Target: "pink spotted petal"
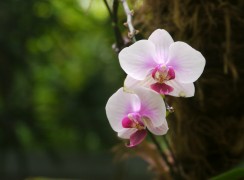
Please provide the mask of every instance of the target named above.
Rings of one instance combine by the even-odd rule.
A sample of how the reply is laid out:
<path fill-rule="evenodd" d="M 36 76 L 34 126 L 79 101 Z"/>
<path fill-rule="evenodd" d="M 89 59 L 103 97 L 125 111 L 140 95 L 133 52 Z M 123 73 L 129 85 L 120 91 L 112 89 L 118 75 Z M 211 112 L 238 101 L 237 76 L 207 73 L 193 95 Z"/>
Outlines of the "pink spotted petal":
<path fill-rule="evenodd" d="M 157 29 L 151 34 L 148 40 L 149 40 L 155 44 L 156 48 L 157 57 L 158 63 L 165 63 L 167 61 L 169 50 L 170 45 L 174 42 L 172 38 L 168 32 L 163 29 Z"/>
<path fill-rule="evenodd" d="M 135 79 L 140 80 L 141 80 L 145 79 L 152 69 L 158 65 L 155 61 L 155 54 L 156 56 L 155 46 L 151 41 L 147 40 L 140 40 L 128 47 L 123 49 L 119 54 L 119 61 L 122 68 L 126 73 Z"/>
<path fill-rule="evenodd" d="M 117 132 L 121 131 L 123 128 L 122 124 L 122 120 L 130 113 L 139 111 L 140 107 L 140 100 L 137 95 L 123 92 L 123 88 L 121 88 L 111 96 L 108 101 L 105 108 L 106 110 L 106 114 L 110 124 L 113 130 Z"/>
<path fill-rule="evenodd" d="M 195 92 L 195 87 L 193 83 L 179 83 L 179 82 L 175 80 L 172 80 L 167 82 L 168 85 L 174 88 L 174 90 L 167 95 L 169 95 L 177 97 L 190 97 L 194 96 Z"/>
<path fill-rule="evenodd" d="M 166 110 L 164 101 L 161 95 L 150 89 L 142 87 L 139 87 L 134 90 L 136 94 L 137 94 L 141 101 L 141 105 L 140 114 L 142 116 L 149 117 L 147 118 L 151 119 L 153 125 L 157 127 L 158 126 L 159 126 L 164 122 L 166 115 Z"/>
<path fill-rule="evenodd" d="M 145 123 L 150 132 L 151 132 L 156 135 L 162 135 L 166 134 L 169 128 L 168 129 L 168 125 L 166 120 L 165 118 L 164 123 L 157 127 L 155 127 L 152 123 L 150 119 L 146 118 L 145 121 Z"/>
<path fill-rule="evenodd" d="M 166 95 L 172 92 L 174 89 L 173 87 L 168 85 L 164 83 L 153 83 L 155 84 L 151 84 L 150 88 L 151 86 L 151 90 L 152 89 L 160 94 L 165 95 Z"/>
<path fill-rule="evenodd" d="M 175 79 L 180 82 L 183 83 L 191 83 L 197 80 L 202 73 L 205 65 L 205 59 L 200 52 L 194 49 L 190 46 L 187 44 L 183 42 L 176 42 L 172 44 L 171 45 L 169 49 L 169 56 L 167 64 L 167 66 L 171 66 L 174 68 L 175 74 Z"/>
<path fill-rule="evenodd" d="M 141 143 L 145 138 L 147 134 L 147 132 L 144 128 L 143 130 L 139 130 L 134 133 L 130 136 L 130 143 L 126 146 L 129 147 L 134 147 Z"/>

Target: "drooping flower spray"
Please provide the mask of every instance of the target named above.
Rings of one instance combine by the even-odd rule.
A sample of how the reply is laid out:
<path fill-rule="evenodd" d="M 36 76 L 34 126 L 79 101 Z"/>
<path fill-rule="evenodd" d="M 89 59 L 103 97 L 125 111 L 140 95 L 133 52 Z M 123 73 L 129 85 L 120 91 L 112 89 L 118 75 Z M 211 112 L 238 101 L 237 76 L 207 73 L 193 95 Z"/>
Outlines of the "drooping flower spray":
<path fill-rule="evenodd" d="M 160 144 L 153 135 L 165 135 L 168 130 L 168 125 L 166 119 L 166 110 L 170 111 L 171 107 L 166 103 L 164 97 L 168 95 L 179 97 L 190 97 L 194 96 L 195 88 L 193 83 L 199 78 L 202 73 L 205 66 L 205 59 L 201 53 L 193 48 L 189 45 L 181 41 L 175 42 L 167 31 L 163 29 L 157 29 L 146 39 L 136 41 L 135 35 L 139 32 L 133 27 L 132 20 L 133 13 L 129 8 L 126 0 L 121 0 L 123 8 L 127 18 L 127 22 L 125 24 L 129 30 L 128 36 L 134 44 L 127 46 L 125 42 L 122 46 L 121 41 L 122 41 L 117 19 L 118 1 L 114 0 L 113 5 L 113 12 L 106 1 L 104 0 L 106 6 L 108 10 L 114 25 L 114 29 L 117 41 L 115 49 L 119 52 L 118 58 L 122 69 L 124 70 L 127 76 L 124 82 L 124 87 L 121 88 L 110 97 L 106 105 L 106 113 L 110 124 L 113 130 L 117 132 L 118 136 L 123 139 L 128 139 L 127 147 L 136 147 L 145 139 L 148 134 L 160 153 L 163 159 L 168 166 L 172 177 L 182 177 L 178 166 L 170 163 Z M 164 141 L 174 158 L 175 164 L 177 161 L 165 136 Z"/>

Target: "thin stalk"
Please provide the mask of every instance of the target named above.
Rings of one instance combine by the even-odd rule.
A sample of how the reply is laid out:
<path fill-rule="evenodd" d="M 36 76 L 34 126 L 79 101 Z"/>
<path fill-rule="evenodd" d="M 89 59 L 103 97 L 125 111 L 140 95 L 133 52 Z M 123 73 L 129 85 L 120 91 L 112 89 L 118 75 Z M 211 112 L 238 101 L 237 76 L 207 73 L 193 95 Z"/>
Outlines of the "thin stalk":
<path fill-rule="evenodd" d="M 166 155 L 162 149 L 160 145 L 154 136 L 154 135 L 149 132 L 150 133 L 148 133 L 151 139 L 156 146 L 162 158 L 165 162 L 169 168 L 170 172 L 170 173 L 173 178 L 177 176 L 176 175 L 173 168 L 172 164 L 170 164 L 170 162 L 168 160 Z"/>
<path fill-rule="evenodd" d="M 107 1 L 108 0 L 103 0 L 106 7 L 109 13 L 111 20 L 113 18 L 113 14 L 111 10 Z"/>
<path fill-rule="evenodd" d="M 120 0 L 114 0 L 113 5 L 112 11 L 108 4 L 107 0 L 103 0 L 106 7 L 109 13 L 109 15 L 111 19 L 112 23 L 112 25 L 114 32 L 116 40 L 116 44 L 115 51 L 118 53 L 124 46 L 124 41 L 122 37 L 121 32 L 118 25 L 118 8 L 119 4 L 118 1 Z"/>
<path fill-rule="evenodd" d="M 173 158 L 174 162 L 176 162 L 176 158 L 174 154 L 173 150 L 165 134 L 163 137 L 163 139 L 171 154 Z"/>
<path fill-rule="evenodd" d="M 127 21 L 126 23 L 128 27 L 129 31 L 129 32 L 128 36 L 133 40 L 131 41 L 136 42 L 136 40 L 135 36 L 137 32 L 134 27 L 132 23 L 132 19 L 133 13 L 129 8 L 128 4 L 126 0 L 121 0 L 124 10 L 125 13 L 127 17 Z"/>
<path fill-rule="evenodd" d="M 172 156 L 176 167 L 179 174 L 181 175 L 181 173 L 179 163 L 177 159 L 171 146 L 166 136 L 163 136 L 163 139 L 170 152 Z"/>

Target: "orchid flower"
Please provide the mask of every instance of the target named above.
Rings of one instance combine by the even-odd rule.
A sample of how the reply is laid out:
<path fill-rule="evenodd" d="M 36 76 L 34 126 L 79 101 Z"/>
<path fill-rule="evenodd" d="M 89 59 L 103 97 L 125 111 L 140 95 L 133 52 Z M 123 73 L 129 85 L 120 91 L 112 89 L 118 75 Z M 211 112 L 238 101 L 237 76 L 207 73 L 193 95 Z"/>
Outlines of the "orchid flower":
<path fill-rule="evenodd" d="M 149 87 L 155 91 L 161 94 L 176 96 L 180 96 L 189 97 L 194 95 L 195 90 L 193 82 L 197 80 L 202 73 L 205 65 L 205 60 L 201 53 L 193 48 L 187 44 L 183 42 L 174 42 L 172 38 L 167 31 L 160 29 L 156 29 L 150 36 L 148 40 L 141 40 L 136 42 L 130 46 L 122 50 L 119 54 L 119 58 L 120 64 L 122 68 L 128 75 L 125 82 L 125 87 L 130 89 L 131 88 L 133 89 L 139 85 Z"/>
<path fill-rule="evenodd" d="M 130 143 L 126 146 L 133 147 L 141 143 L 145 138 L 147 134 L 147 129 L 152 133 L 156 135 L 163 135 L 167 133 L 168 127 L 166 119 L 166 110 L 163 98 L 161 98 L 159 94 L 149 89 L 143 87 L 139 87 L 134 90 L 135 94 L 129 93 L 124 92 L 122 87 L 110 97 L 106 105 L 106 114 L 108 118 L 110 124 L 113 130 L 117 132 L 119 137 L 125 139 L 130 139 Z"/>

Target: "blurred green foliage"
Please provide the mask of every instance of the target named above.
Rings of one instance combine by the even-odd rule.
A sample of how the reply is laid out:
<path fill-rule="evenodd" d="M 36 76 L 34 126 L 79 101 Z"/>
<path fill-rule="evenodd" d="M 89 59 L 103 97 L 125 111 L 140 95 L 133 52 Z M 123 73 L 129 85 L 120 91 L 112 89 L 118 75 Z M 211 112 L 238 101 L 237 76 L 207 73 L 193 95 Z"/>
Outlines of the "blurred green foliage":
<path fill-rule="evenodd" d="M 119 68 L 118 59 L 111 47 L 114 40 L 113 33 L 106 9 L 102 1 L 98 0 L 27 0 L 9 0 L 0 2 L 0 109 L 0 145 L 3 152 L 10 149 L 27 151 L 35 149 L 58 150 L 75 150 L 85 152 L 95 152 L 106 149 L 118 141 L 106 118 L 104 108 L 107 100 L 112 93 L 122 85 L 124 74 Z"/>

